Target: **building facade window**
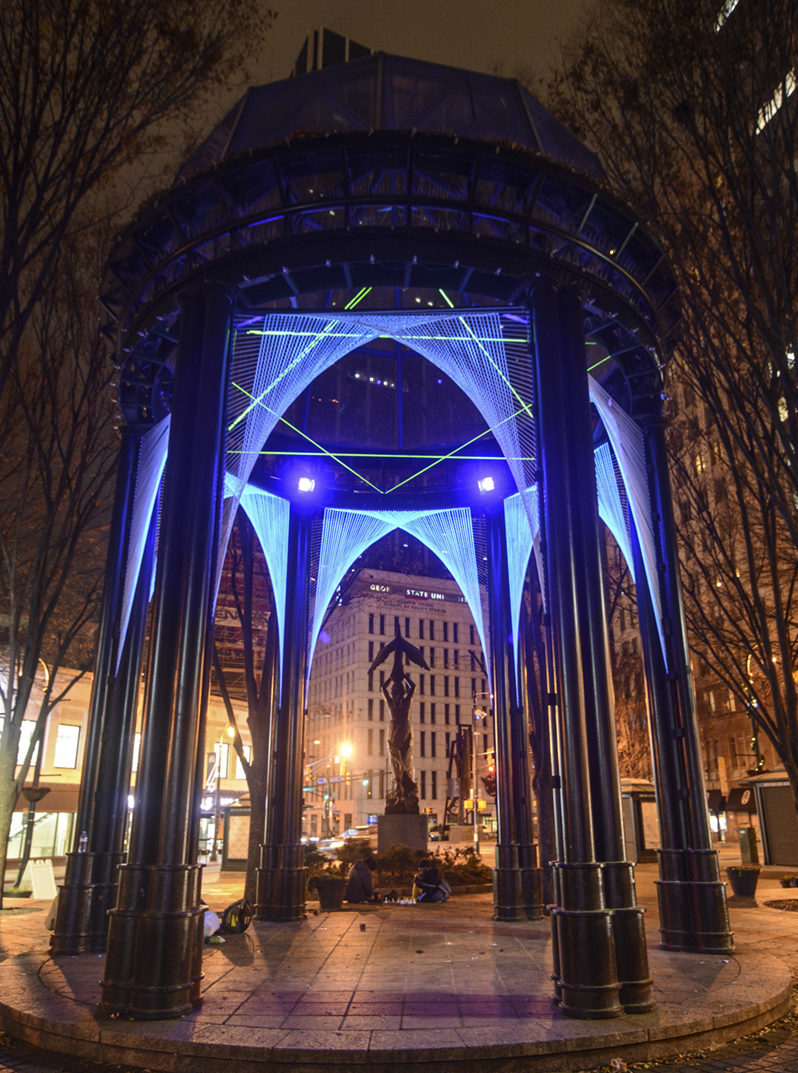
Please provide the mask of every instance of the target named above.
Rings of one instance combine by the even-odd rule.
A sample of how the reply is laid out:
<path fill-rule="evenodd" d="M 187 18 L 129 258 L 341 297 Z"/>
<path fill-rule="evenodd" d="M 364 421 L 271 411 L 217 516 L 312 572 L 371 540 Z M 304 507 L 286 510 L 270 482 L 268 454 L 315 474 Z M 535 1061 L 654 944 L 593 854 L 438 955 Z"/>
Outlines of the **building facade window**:
<path fill-rule="evenodd" d="M 59 724 L 57 731 L 54 753 L 53 765 L 58 768 L 73 769 L 77 767 L 79 741 L 81 728 L 75 725 L 65 724 Z"/>
<path fill-rule="evenodd" d="M 235 756 L 235 779 L 240 781 L 246 779 L 246 775 L 238 753 L 236 751 Z M 251 746 L 247 744 L 242 745 L 245 760 L 250 764 L 252 752 Z"/>

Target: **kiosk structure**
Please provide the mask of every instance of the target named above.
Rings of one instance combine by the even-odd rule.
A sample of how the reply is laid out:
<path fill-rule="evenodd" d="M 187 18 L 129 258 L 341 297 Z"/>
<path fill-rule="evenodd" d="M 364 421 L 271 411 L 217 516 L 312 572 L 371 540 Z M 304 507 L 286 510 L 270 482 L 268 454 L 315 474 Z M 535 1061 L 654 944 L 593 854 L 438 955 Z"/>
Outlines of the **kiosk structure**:
<path fill-rule="evenodd" d="M 441 557 L 468 601 L 486 658 L 496 729 L 498 835 L 493 914 L 502 921 L 540 915 L 540 873 L 533 838 L 519 615 L 527 570 L 538 578 L 548 631 L 548 732 L 557 852 L 552 915 L 556 999 L 569 1015 L 598 1018 L 651 1009 L 651 983 L 632 865 L 625 858 L 598 535 L 600 516 L 628 558 L 637 586 L 662 845 L 659 888 L 662 943 L 672 949 L 721 952 L 732 948 L 724 892 L 710 840 L 682 612 L 661 411 L 662 371 L 678 309 L 673 278 L 662 249 L 626 206 L 605 192 L 597 159 L 515 81 L 378 54 L 249 91 L 183 166 L 173 186 L 144 209 L 117 244 L 109 263 L 104 301 L 116 336 L 124 423 L 77 833 L 86 832 L 86 851 L 70 854 L 52 945 L 54 955 L 106 950 L 100 1010 L 138 1019 L 179 1017 L 199 1002 L 203 915 L 197 833 L 214 606 L 226 544 L 237 509 L 246 510 L 261 540 L 274 592 L 278 637 L 266 835 L 259 862 L 256 917 L 298 921 L 305 915 L 305 871 L 300 837 L 306 682 L 323 616 L 344 573 L 364 549 L 397 527 L 413 534 Z M 141 752 L 127 855 L 123 846 L 137 692 L 148 613 L 150 620 Z"/>

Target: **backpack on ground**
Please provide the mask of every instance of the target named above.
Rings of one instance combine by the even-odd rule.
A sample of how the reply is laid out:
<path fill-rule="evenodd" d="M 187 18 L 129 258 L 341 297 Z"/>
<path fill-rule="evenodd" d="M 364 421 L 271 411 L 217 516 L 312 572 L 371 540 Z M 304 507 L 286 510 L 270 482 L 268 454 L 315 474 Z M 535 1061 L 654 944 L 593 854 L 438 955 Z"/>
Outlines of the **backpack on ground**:
<path fill-rule="evenodd" d="M 240 899 L 227 907 L 222 914 L 219 932 L 223 934 L 236 934 L 245 932 L 252 920 L 252 910 L 250 904 L 244 899 Z"/>

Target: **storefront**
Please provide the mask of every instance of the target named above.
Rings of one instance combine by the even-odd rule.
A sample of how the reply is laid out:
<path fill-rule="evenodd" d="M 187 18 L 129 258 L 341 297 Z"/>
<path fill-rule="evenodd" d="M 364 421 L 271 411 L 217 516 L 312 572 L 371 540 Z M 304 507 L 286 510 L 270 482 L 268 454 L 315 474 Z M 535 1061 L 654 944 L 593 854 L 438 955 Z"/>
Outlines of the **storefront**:
<path fill-rule="evenodd" d="M 753 790 L 756 812 L 758 816 L 764 863 L 798 867 L 798 817 L 791 787 L 784 770 L 775 771 L 751 777 L 744 782 Z"/>

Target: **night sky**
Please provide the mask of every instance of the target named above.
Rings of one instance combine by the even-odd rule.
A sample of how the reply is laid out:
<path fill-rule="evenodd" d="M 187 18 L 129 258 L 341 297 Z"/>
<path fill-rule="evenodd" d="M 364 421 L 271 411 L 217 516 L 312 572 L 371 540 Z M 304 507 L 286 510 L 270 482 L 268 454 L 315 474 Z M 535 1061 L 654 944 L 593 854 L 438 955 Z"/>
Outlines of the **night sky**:
<path fill-rule="evenodd" d="M 254 74 L 254 82 L 261 83 L 287 77 L 308 31 L 324 25 L 371 48 L 416 58 L 512 77 L 535 75 L 545 77 L 557 56 L 560 42 L 577 30 L 591 0 L 397 0 L 270 0 L 262 0 L 265 6 L 273 6 L 279 13 Z"/>

